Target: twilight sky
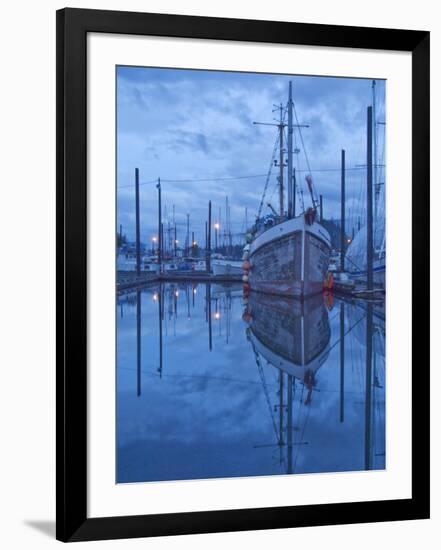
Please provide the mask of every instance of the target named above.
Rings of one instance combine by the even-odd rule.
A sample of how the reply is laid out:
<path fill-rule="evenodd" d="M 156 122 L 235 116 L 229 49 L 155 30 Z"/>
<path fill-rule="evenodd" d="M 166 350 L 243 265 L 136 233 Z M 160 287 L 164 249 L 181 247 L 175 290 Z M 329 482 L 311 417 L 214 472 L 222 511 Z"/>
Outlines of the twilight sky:
<path fill-rule="evenodd" d="M 129 240 L 135 240 L 135 193 L 134 180 L 135 166 L 140 169 L 141 241 L 149 244 L 157 232 L 157 200 L 156 179 L 161 177 L 165 228 L 171 220 L 174 205 L 179 241 L 183 243 L 185 238 L 187 213 L 190 214 L 190 231 L 194 231 L 196 240 L 203 243 L 209 200 L 213 200 L 213 222 L 218 221 L 220 207 L 222 228 L 225 217 L 225 196 L 229 197 L 231 212 L 231 229 L 234 234 L 244 232 L 245 210 L 247 206 L 249 223 L 254 220 L 262 195 L 276 137 L 277 127 L 253 125 L 253 121 L 274 122 L 273 104 L 287 103 L 289 80 L 293 82 L 293 96 L 299 123 L 311 126 L 302 130 L 304 143 L 317 193 L 324 196 L 324 214 L 326 218 L 340 218 L 340 159 L 342 147 L 346 150 L 347 219 L 350 227 L 364 211 L 366 171 L 358 165 L 366 165 L 366 107 L 372 104 L 372 80 L 352 79 L 128 67 L 117 67 L 117 166 L 118 228 L 120 223 Z M 377 81 L 377 121 L 385 121 L 385 81 Z M 273 168 L 266 198 L 277 208 L 276 179 L 279 168 Z M 384 125 L 377 125 L 378 164 L 384 164 Z M 294 132 L 299 150 L 297 170 L 306 170 L 306 160 L 299 134 Z M 306 172 L 299 172 L 297 180 L 305 192 L 305 207 L 310 205 L 304 180 Z M 384 181 L 383 170 L 379 168 L 378 181 Z"/>

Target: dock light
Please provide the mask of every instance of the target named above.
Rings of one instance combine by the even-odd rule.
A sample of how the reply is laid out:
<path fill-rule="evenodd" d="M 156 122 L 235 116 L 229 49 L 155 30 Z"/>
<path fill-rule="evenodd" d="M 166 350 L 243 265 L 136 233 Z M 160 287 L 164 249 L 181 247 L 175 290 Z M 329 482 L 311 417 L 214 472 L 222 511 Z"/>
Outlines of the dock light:
<path fill-rule="evenodd" d="M 193 246 L 197 246 L 197 241 L 193 241 Z"/>
<path fill-rule="evenodd" d="M 156 301 L 158 300 L 158 295 L 159 294 L 155 293 L 153 295 L 153 300 Z"/>
<path fill-rule="evenodd" d="M 214 318 L 217 320 L 219 320 L 221 315 L 220 316 L 220 312 L 215 312 L 214 314 Z"/>
<path fill-rule="evenodd" d="M 179 295 L 179 291 L 176 290 L 175 292 L 175 296 L 178 297 Z"/>
<path fill-rule="evenodd" d="M 216 222 L 214 225 L 214 228 L 218 230 L 220 228 L 220 224 Z"/>
<path fill-rule="evenodd" d="M 176 239 L 175 242 L 175 244 L 179 244 L 179 240 Z"/>
<path fill-rule="evenodd" d="M 193 294 L 197 294 L 197 289 L 195 288 L 193 288 Z"/>
<path fill-rule="evenodd" d="M 353 241 L 350 239 L 351 238 L 347 239 L 347 243 L 349 244 Z"/>
<path fill-rule="evenodd" d="M 157 242 L 157 238 L 158 237 L 154 236 L 153 235 L 152 240 L 155 244 Z"/>

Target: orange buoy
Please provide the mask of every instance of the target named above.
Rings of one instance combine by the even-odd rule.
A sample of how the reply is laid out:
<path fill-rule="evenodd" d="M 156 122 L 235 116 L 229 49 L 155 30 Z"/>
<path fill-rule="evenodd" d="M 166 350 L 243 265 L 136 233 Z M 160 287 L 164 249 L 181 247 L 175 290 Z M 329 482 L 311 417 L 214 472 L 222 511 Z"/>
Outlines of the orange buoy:
<path fill-rule="evenodd" d="M 332 310 L 334 306 L 334 296 L 332 292 L 326 292 L 325 295 L 326 304 L 328 308 L 328 310 Z"/>
<path fill-rule="evenodd" d="M 251 263 L 247 260 L 245 260 L 242 266 L 244 270 L 249 270 L 251 267 Z"/>
<path fill-rule="evenodd" d="M 328 272 L 324 284 L 324 289 L 326 290 L 330 290 L 333 288 L 334 284 L 334 279 L 333 274 L 332 272 Z"/>

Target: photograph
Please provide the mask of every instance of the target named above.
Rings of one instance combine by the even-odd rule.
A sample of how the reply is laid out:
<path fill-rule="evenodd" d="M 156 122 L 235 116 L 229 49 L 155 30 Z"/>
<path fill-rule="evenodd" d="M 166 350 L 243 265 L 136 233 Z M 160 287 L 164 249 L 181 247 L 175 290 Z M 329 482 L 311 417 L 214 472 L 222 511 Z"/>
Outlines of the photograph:
<path fill-rule="evenodd" d="M 125 66 L 115 67 L 116 105 L 116 431 L 116 484 L 223 478 L 382 470 L 386 469 L 386 332 L 385 328 L 386 260 L 386 80 L 377 79 Z"/>

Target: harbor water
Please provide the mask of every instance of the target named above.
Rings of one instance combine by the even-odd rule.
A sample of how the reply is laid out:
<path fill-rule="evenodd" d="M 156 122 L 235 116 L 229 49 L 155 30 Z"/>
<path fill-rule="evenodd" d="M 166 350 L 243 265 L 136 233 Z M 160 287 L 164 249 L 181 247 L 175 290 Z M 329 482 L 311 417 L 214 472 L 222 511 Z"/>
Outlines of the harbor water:
<path fill-rule="evenodd" d="M 353 471 L 385 468 L 385 325 L 382 304 L 344 302 L 330 295 L 317 297 L 303 302 L 253 292 L 244 304 L 242 286 L 183 282 L 157 284 L 117 296 L 117 374 L 116 483 Z"/>

